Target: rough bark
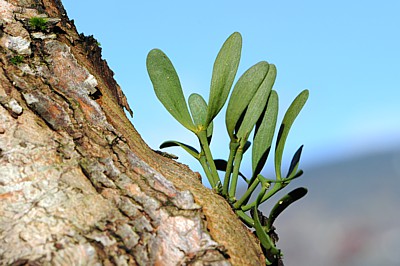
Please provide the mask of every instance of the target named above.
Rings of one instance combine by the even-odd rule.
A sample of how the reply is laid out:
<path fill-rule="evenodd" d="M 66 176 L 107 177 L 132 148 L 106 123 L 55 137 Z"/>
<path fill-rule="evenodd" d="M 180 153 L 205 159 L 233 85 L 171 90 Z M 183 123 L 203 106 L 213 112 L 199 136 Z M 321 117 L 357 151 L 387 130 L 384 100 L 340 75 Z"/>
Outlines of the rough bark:
<path fill-rule="evenodd" d="M 234 214 L 225 200 L 202 185 L 198 175 L 183 165 L 154 153 L 143 141 L 125 115 L 123 108 L 132 113 L 123 93 L 113 78 L 113 73 L 101 56 L 101 50 L 94 39 L 78 34 L 73 22 L 68 19 L 61 2 L 57 0 L 0 0 L 0 230 L 0 265 L 231 265 L 263 265 L 264 258 L 258 242 Z M 32 27 L 29 22 L 32 17 L 47 17 L 47 28 L 43 30 Z"/>

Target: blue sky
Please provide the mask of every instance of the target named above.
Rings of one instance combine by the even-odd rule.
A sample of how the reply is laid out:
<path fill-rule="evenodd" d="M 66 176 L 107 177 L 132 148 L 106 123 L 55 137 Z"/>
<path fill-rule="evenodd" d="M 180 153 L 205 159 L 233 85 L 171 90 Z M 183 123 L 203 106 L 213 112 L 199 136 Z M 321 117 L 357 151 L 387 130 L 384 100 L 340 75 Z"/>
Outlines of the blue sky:
<path fill-rule="evenodd" d="M 280 96 L 280 112 L 281 116 L 297 94 L 304 89 L 310 89 L 310 97 L 289 135 L 285 156 L 288 160 L 299 145 L 304 144 L 303 159 L 304 164 L 316 164 L 365 152 L 400 146 L 400 85 L 399 72 L 400 52 L 399 17 L 400 1 L 289 1 L 193 1 L 169 1 L 87 0 L 83 1 L 63 0 L 64 5 L 70 18 L 74 20 L 79 32 L 95 36 L 101 44 L 103 55 L 114 72 L 117 81 L 123 90 L 134 113 L 132 122 L 147 143 L 155 149 L 165 140 L 176 139 L 196 146 L 197 140 L 167 113 L 154 94 L 145 64 L 147 53 L 153 48 L 160 48 L 169 56 L 179 74 L 185 95 L 195 92 L 201 93 L 207 100 L 213 62 L 224 40 L 235 31 L 239 31 L 243 38 L 242 58 L 238 74 L 243 73 L 247 68 L 263 59 L 277 66 L 278 76 L 274 88 Z M 223 113 L 214 125 L 216 130 L 212 148 L 215 152 L 215 157 L 227 158 L 227 140 Z M 197 170 L 197 164 L 184 156 L 181 161 Z M 170 148 L 169 152 L 183 156 L 185 152 Z"/>

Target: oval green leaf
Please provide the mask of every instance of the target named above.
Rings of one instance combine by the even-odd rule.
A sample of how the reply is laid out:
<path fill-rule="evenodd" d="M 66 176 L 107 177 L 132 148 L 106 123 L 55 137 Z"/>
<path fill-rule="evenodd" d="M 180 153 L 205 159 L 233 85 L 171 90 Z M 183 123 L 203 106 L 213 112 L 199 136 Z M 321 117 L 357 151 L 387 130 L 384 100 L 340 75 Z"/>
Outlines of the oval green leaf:
<path fill-rule="evenodd" d="M 308 98 L 309 94 L 309 90 L 304 90 L 296 97 L 286 112 L 279 130 L 275 150 L 275 169 L 277 180 L 282 180 L 281 167 L 283 152 L 284 148 L 289 131 L 293 123 L 301 110 L 305 104 Z"/>
<path fill-rule="evenodd" d="M 263 112 L 267 103 L 270 93 L 275 82 L 277 72 L 275 65 L 271 64 L 269 66 L 268 72 L 265 78 L 259 87 L 257 91 L 251 100 L 246 110 L 246 113 L 243 120 L 237 133 L 238 138 L 247 139 L 250 133 L 253 129 L 256 123 L 259 119 Z"/>
<path fill-rule="evenodd" d="M 185 127 L 193 132 L 195 128 L 189 113 L 178 76 L 169 58 L 159 49 L 154 49 L 149 52 L 146 63 L 149 76 L 153 85 L 153 87 L 157 97 L 164 106 L 173 117 Z"/>
<path fill-rule="evenodd" d="M 200 158 L 200 153 L 193 147 L 189 145 L 176 141 L 166 141 L 162 143 L 159 148 L 161 149 L 170 147 L 174 147 L 178 146 L 182 148 L 195 158 L 198 159 Z"/>
<path fill-rule="evenodd" d="M 245 72 L 239 79 L 235 85 L 229 100 L 226 113 L 226 125 L 228 133 L 231 139 L 232 140 L 236 139 L 235 133 L 235 128 L 241 117 L 244 112 L 263 81 L 269 69 L 269 64 L 265 60 L 254 65 Z"/>
<path fill-rule="evenodd" d="M 256 128 L 254 135 L 253 145 L 252 152 L 252 166 L 253 174 L 251 182 L 253 181 L 262 170 L 266 162 L 271 146 L 276 126 L 278 111 L 278 96 L 276 91 L 272 90 L 270 94 L 264 114 L 257 123 Z"/>
<path fill-rule="evenodd" d="M 206 125 L 207 125 L 212 121 L 222 108 L 226 101 L 235 78 L 239 64 L 241 54 L 242 40 L 240 33 L 235 32 L 226 40 L 219 52 L 215 61 L 213 69 L 208 106 Z"/>
<path fill-rule="evenodd" d="M 207 109 L 207 105 L 205 101 L 202 96 L 196 93 L 194 93 L 189 96 L 188 101 L 191 114 L 197 131 L 206 130 L 205 123 L 206 123 Z"/>

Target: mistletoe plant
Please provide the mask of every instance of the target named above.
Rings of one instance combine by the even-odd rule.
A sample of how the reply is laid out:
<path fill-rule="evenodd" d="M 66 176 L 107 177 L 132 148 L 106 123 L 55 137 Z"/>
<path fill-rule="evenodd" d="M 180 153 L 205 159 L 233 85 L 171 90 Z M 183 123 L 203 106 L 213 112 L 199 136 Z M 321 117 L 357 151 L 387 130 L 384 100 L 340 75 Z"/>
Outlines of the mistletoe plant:
<path fill-rule="evenodd" d="M 149 52 L 147 59 L 147 69 L 157 97 L 173 117 L 186 128 L 197 136 L 200 146 L 200 151 L 189 145 L 176 141 L 167 141 L 161 144 L 160 148 L 179 146 L 199 161 L 203 168 L 209 182 L 214 191 L 226 198 L 236 213 L 247 226 L 254 228 L 255 232 L 261 243 L 267 259 L 266 264 L 270 265 L 280 260 L 282 254 L 275 244 L 277 240 L 273 224 L 278 215 L 292 203 L 303 197 L 307 192 L 307 188 L 298 188 L 290 192 L 278 201 L 266 218 L 258 209 L 259 205 L 269 199 L 303 173 L 298 167 L 302 150 L 302 146 L 295 152 L 287 174 L 283 176 L 281 167 L 284 147 L 292 124 L 304 105 L 308 97 L 308 90 L 302 91 L 294 100 L 286 112 L 279 129 L 275 146 L 275 178 L 266 178 L 261 173 L 270 152 L 276 127 L 278 110 L 278 93 L 272 89 L 276 76 L 276 70 L 275 65 L 262 61 L 249 68 L 237 81 L 230 96 L 226 111 L 226 127 L 230 141 L 229 148 L 229 156 L 227 160 L 214 159 L 210 150 L 213 131 L 213 121 L 223 107 L 229 96 L 238 68 L 241 55 L 242 39 L 240 34 L 235 31 L 225 42 L 219 52 L 214 64 L 208 102 L 199 94 L 194 93 L 189 96 L 187 105 L 178 76 L 169 58 L 160 49 L 154 49 Z M 252 174 L 250 178 L 246 178 L 240 171 L 243 155 L 251 145 L 249 139 L 253 131 L 252 160 Z M 240 198 L 236 197 L 239 176 L 247 185 L 247 190 Z M 259 191 L 253 202 L 249 202 L 255 190 Z M 225 175 L 222 182 L 217 171 L 224 171 Z"/>

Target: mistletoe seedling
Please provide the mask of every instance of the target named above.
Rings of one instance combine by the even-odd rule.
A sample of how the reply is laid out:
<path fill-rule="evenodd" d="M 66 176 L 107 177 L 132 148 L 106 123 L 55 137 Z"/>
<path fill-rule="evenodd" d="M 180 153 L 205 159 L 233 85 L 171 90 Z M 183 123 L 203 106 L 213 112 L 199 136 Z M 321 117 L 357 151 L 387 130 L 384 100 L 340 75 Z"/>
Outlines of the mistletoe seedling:
<path fill-rule="evenodd" d="M 31 17 L 29 21 L 30 26 L 35 30 L 45 31 L 46 30 L 48 26 L 47 24 L 48 20 L 46 18 L 38 17 Z"/>
<path fill-rule="evenodd" d="M 172 116 L 187 129 L 197 136 L 200 149 L 195 148 L 187 144 L 172 140 L 162 143 L 160 148 L 175 147 L 181 147 L 192 156 L 199 161 L 213 190 L 224 197 L 228 201 L 239 218 L 249 227 L 254 229 L 265 253 L 267 265 L 274 265 L 281 260 L 282 253 L 276 246 L 277 236 L 274 230 L 273 224 L 279 214 L 290 205 L 304 196 L 308 191 L 304 188 L 297 188 L 281 198 L 273 208 L 268 216 L 264 216 L 258 206 L 269 199 L 295 179 L 302 175 L 303 171 L 298 169 L 303 146 L 298 149 L 293 157 L 286 178 L 282 173 L 282 164 L 283 152 L 291 126 L 308 99 L 308 90 L 302 91 L 294 100 L 286 112 L 278 132 L 274 148 L 275 179 L 265 178 L 261 173 L 266 163 L 271 150 L 277 123 L 278 107 L 278 94 L 273 88 L 277 72 L 275 66 L 264 61 L 255 64 L 242 74 L 234 86 L 233 84 L 238 68 L 241 55 L 242 41 L 241 35 L 235 32 L 225 41 L 216 58 L 213 69 L 208 102 L 200 95 L 196 93 L 191 94 L 186 102 L 179 78 L 169 58 L 160 49 L 152 49 L 147 56 L 147 68 L 156 96 Z M 210 148 L 214 127 L 213 120 L 219 113 L 228 99 L 232 86 L 233 90 L 229 98 L 225 118 L 225 122 L 229 140 L 229 155 L 227 160 L 213 158 Z M 244 153 L 251 147 L 252 157 L 252 173 L 249 179 L 242 174 L 240 168 Z M 239 177 L 244 180 L 247 190 L 238 200 L 236 197 Z M 257 188 L 261 188 L 255 201 L 249 202 Z M 222 182 L 217 171 L 225 171 Z M 253 134 L 252 145 L 248 138 Z"/>
<path fill-rule="evenodd" d="M 17 66 L 24 62 L 24 57 L 21 55 L 17 55 L 13 57 L 10 60 L 10 61 L 13 65 Z"/>

